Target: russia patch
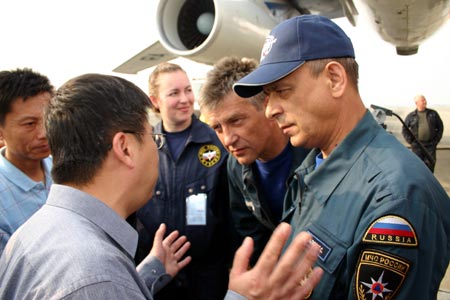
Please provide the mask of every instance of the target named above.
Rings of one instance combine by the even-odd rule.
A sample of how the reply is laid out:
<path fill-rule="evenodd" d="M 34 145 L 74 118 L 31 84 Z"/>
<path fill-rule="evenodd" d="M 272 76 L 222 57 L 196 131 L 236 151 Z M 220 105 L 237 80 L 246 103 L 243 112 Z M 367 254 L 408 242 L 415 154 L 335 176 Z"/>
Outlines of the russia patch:
<path fill-rule="evenodd" d="M 362 300 L 393 299 L 402 285 L 406 275 L 410 267 L 410 263 L 405 259 L 377 250 L 364 250 L 361 254 L 357 265 L 355 277 L 355 287 L 354 291 L 356 300 Z"/>
<path fill-rule="evenodd" d="M 386 244 L 403 246 L 410 247 L 418 247 L 418 240 L 415 232 L 411 224 L 405 219 L 401 217 L 393 215 L 388 215 L 380 218 L 373 222 L 369 227 L 364 236 L 362 240 L 364 243 L 379 244 Z"/>

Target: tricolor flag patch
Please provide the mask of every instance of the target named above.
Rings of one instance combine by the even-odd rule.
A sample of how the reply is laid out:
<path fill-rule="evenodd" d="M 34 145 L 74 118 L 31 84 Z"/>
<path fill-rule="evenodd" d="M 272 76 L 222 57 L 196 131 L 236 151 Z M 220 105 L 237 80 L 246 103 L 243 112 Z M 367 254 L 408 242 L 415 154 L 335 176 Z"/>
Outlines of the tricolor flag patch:
<path fill-rule="evenodd" d="M 418 247 L 418 240 L 415 232 L 411 224 L 405 219 L 401 217 L 393 215 L 388 215 L 382 217 L 378 219 L 373 222 L 365 233 L 362 241 L 366 243 L 375 244 L 389 244 L 410 247 Z"/>

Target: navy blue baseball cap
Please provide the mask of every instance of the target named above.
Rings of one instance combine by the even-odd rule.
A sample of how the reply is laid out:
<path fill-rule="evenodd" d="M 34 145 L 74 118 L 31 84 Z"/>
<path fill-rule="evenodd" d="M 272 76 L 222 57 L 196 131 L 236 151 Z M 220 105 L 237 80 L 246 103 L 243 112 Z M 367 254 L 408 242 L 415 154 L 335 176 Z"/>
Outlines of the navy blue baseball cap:
<path fill-rule="evenodd" d="M 245 98 L 253 96 L 262 91 L 263 86 L 274 82 L 288 75 L 303 65 L 306 61 L 327 58 L 355 57 L 353 46 L 350 39 L 341 28 L 328 18 L 317 15 L 302 15 L 284 21 L 278 24 L 270 33 L 267 37 L 261 53 L 261 58 L 259 67 L 235 83 L 233 87 L 234 91 L 240 96 Z"/>

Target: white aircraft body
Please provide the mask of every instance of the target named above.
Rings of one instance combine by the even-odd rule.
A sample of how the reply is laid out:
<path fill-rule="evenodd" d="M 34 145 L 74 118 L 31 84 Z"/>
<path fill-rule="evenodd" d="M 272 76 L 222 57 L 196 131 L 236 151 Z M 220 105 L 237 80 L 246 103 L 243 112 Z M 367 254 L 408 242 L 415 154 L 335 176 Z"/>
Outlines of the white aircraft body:
<path fill-rule="evenodd" d="M 331 18 L 346 17 L 352 25 L 356 25 L 357 9 L 353 0 L 293 0 L 289 1 L 277 0 L 268 1 L 256 0 L 160 0 L 157 7 L 155 19 L 159 40 L 115 69 L 114 72 L 133 74 L 162 62 L 181 57 L 205 64 L 213 64 L 223 56 L 232 55 L 259 59 L 261 49 L 267 34 L 278 23 L 293 16 L 303 14 L 320 14 Z M 394 45 L 399 55 L 409 55 L 417 53 L 420 43 L 429 37 L 447 21 L 450 15 L 450 0 L 357 0 L 369 13 L 370 21 L 374 26 L 382 39 Z"/>

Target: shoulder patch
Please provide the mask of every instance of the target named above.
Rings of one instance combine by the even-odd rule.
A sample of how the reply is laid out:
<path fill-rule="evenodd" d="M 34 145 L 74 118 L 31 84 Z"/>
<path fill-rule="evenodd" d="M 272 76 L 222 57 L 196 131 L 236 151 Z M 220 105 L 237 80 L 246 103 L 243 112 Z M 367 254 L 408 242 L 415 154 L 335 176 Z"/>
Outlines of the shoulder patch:
<path fill-rule="evenodd" d="M 410 223 L 405 219 L 401 217 L 393 215 L 386 215 L 374 221 L 369 227 L 363 237 L 362 242 L 366 243 L 375 244 L 385 244 L 402 246 L 409 247 L 418 247 L 418 239 L 414 229 Z"/>
<path fill-rule="evenodd" d="M 220 148 L 213 144 L 206 144 L 201 147 L 198 152 L 198 158 L 201 164 L 206 167 L 208 168 L 213 166 L 219 162 L 221 157 L 221 153 Z"/>
<path fill-rule="evenodd" d="M 388 299 L 393 299 L 402 285 L 406 275 L 410 267 L 409 261 L 399 257 L 377 250 L 371 250 L 369 249 L 362 252 L 356 267 L 355 282 L 355 287 L 354 291 L 356 299 L 361 300 Z"/>

